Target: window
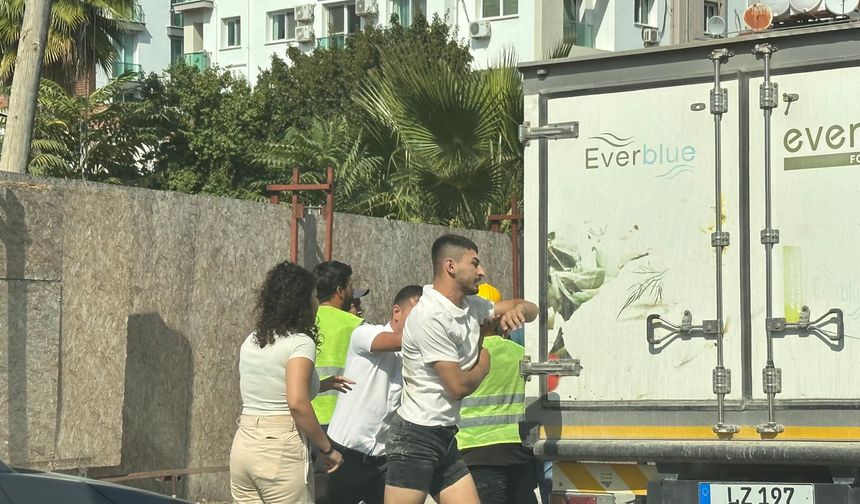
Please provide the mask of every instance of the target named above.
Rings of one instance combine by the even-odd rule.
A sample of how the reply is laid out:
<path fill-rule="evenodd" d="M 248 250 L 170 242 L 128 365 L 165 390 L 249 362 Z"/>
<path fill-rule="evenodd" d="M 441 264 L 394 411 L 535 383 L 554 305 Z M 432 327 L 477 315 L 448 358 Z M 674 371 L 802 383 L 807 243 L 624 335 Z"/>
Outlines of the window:
<path fill-rule="evenodd" d="M 269 34 L 269 41 L 278 41 L 295 39 L 296 24 L 295 15 L 293 10 L 270 13 L 269 18 L 269 23 L 270 27 Z"/>
<path fill-rule="evenodd" d="M 225 35 L 224 33 L 225 47 L 237 47 L 241 45 L 241 29 L 240 18 L 223 19 Z"/>
<path fill-rule="evenodd" d="M 356 14 L 355 3 L 349 3 L 328 7 L 327 10 L 327 27 L 329 35 L 344 35 L 356 33 L 361 30 L 361 22 L 359 16 Z"/>
<path fill-rule="evenodd" d="M 395 0 L 394 4 L 396 14 L 397 14 L 400 25 L 406 28 L 410 27 L 415 17 L 419 14 L 426 16 L 426 0 Z"/>
<path fill-rule="evenodd" d="M 170 52 L 171 50 L 170 59 L 171 63 L 179 60 L 183 58 L 184 50 L 184 42 L 182 38 L 174 37 L 170 38 L 171 45 Z"/>
<path fill-rule="evenodd" d="M 124 33 L 119 36 L 117 43 L 115 47 L 117 56 L 113 64 L 113 77 L 117 77 L 131 71 L 139 70 L 139 65 L 134 65 L 134 47 L 135 43 L 134 36 L 128 33 Z"/>
<path fill-rule="evenodd" d="M 518 11 L 518 0 L 481 0 L 482 10 L 482 18 L 489 18 L 501 16 L 517 15 Z"/>
<path fill-rule="evenodd" d="M 717 2 L 713 1 L 704 1 L 704 28 L 706 32 L 707 29 L 708 20 L 712 17 L 719 15 L 719 6 Z"/>
<path fill-rule="evenodd" d="M 173 5 L 183 0 L 170 0 L 171 6 L 170 26 L 177 27 L 183 27 L 183 13 L 178 13 L 173 11 Z"/>
<path fill-rule="evenodd" d="M 652 20 L 654 0 L 634 0 L 634 23 L 653 26 L 655 24 Z"/>

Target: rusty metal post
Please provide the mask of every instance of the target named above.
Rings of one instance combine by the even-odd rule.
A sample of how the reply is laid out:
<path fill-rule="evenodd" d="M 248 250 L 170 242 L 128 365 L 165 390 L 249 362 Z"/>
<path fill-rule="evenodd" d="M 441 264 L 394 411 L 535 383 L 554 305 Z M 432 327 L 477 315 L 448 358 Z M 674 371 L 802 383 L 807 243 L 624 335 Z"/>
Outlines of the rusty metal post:
<path fill-rule="evenodd" d="M 518 213 L 518 204 L 516 198 L 511 198 L 510 210 L 508 214 L 491 215 L 487 218 L 491 224 L 491 231 L 500 232 L 500 223 L 503 221 L 511 221 L 511 246 L 512 266 L 513 288 L 513 299 L 519 299 L 521 295 L 520 291 L 519 236 L 519 223 L 522 218 L 522 214 Z"/>
<path fill-rule="evenodd" d="M 298 221 L 304 218 L 304 205 L 299 198 L 299 191 L 324 191 L 326 195 L 325 213 L 326 225 L 326 230 L 324 242 L 324 256 L 327 261 L 332 259 L 333 243 L 334 197 L 334 174 L 333 167 L 329 166 L 327 170 L 327 183 L 309 184 L 300 184 L 300 171 L 298 167 L 294 167 L 291 184 L 270 184 L 265 187 L 270 193 L 270 200 L 272 204 L 279 204 L 279 192 L 291 192 L 291 215 L 290 260 L 296 264 L 298 260 Z"/>
<path fill-rule="evenodd" d="M 326 261 L 332 261 L 333 239 L 334 200 L 334 180 L 333 167 L 328 165 L 327 170 L 327 182 L 328 188 L 326 191 L 326 210 L 325 214 L 326 224 L 326 229 L 324 247 L 324 256 Z"/>

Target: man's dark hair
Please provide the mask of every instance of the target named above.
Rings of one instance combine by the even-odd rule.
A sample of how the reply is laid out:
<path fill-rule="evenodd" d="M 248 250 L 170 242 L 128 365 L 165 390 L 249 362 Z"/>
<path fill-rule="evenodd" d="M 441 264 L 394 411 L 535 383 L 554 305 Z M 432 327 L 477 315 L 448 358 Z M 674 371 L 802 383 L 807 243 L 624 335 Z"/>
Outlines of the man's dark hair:
<path fill-rule="evenodd" d="M 452 249 L 471 250 L 478 252 L 478 247 L 473 241 L 463 236 L 451 234 L 446 234 L 436 239 L 433 244 L 431 250 L 431 256 L 433 267 L 434 276 L 438 273 L 442 266 L 442 262 L 447 257 L 459 257 L 459 254 L 455 255 L 452 254 Z"/>
<path fill-rule="evenodd" d="M 418 285 L 407 285 L 398 292 L 394 298 L 392 305 L 396 305 L 400 306 L 405 302 L 413 298 L 420 297 L 423 292 L 423 288 Z"/>
<path fill-rule="evenodd" d="M 322 302 L 330 300 L 335 294 L 338 287 L 346 288 L 352 275 L 352 268 L 347 264 L 337 261 L 327 261 L 319 264 L 315 267 L 313 272 L 317 279 L 316 287 L 317 291 L 317 299 Z"/>

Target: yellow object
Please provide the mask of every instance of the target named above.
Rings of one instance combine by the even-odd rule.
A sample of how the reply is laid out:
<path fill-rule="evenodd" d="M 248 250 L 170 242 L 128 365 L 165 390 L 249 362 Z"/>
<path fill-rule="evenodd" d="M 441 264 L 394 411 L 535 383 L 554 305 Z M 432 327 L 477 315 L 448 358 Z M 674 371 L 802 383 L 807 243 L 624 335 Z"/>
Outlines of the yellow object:
<path fill-rule="evenodd" d="M 343 374 L 352 331 L 362 323 L 362 319 L 346 311 L 322 304 L 317 311 L 317 325 L 321 342 L 315 365 L 317 371 L 321 379 Z M 337 399 L 338 392 L 334 389 L 320 394 L 311 402 L 321 425 L 328 425 L 333 414 Z"/>
<path fill-rule="evenodd" d="M 487 300 L 495 303 L 501 301 L 502 297 L 501 292 L 496 288 L 492 285 L 488 283 L 484 283 L 479 285 L 479 287 L 477 295 Z"/>
<path fill-rule="evenodd" d="M 716 439 L 752 440 L 775 439 L 799 441 L 860 441 L 860 427 L 852 426 L 785 426 L 785 431 L 778 434 L 759 434 L 753 426 L 741 426 L 740 432 L 730 436 L 714 433 L 710 426 L 613 426 L 609 425 L 579 426 L 568 425 L 558 426 L 543 425 L 540 432 L 543 439 L 661 439 L 687 440 Z"/>
<path fill-rule="evenodd" d="M 659 478 L 655 466 L 632 464 L 603 464 L 556 462 L 553 467 L 553 488 L 561 488 L 588 493 L 611 493 L 616 495 L 618 502 L 633 502 L 637 496 L 646 495 L 648 482 Z"/>
<path fill-rule="evenodd" d="M 524 355 L 524 347 L 499 336 L 486 336 L 483 343 L 491 358 L 491 368 L 489 373 L 474 392 L 462 400 L 461 418 L 458 422 L 459 431 L 456 436 L 459 449 L 467 449 L 499 444 L 520 443 L 519 423 L 525 418 L 525 381 L 519 373 L 519 365 Z"/>

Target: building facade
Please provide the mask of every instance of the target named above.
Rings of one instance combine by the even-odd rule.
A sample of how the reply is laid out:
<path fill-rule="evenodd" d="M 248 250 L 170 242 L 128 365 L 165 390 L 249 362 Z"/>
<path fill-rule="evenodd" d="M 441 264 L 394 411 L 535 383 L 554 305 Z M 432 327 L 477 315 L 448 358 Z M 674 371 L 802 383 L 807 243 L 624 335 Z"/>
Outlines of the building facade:
<path fill-rule="evenodd" d="M 656 29 L 656 46 L 683 43 L 705 36 L 707 18 L 719 14 L 725 16 L 724 2 L 728 2 L 729 32 L 737 30 L 732 24 L 734 14 L 746 8 L 746 0 L 139 0 L 139 17 L 118 49 L 119 56 L 111 74 L 99 72 L 97 85 L 125 71 L 159 72 L 178 58 L 202 68 L 215 65 L 243 76 L 253 84 L 261 70 L 268 67 L 273 54 L 286 59 L 287 47 L 294 46 L 305 52 L 346 44 L 350 35 L 370 25 L 386 25 L 394 14 L 407 27 L 418 12 L 429 18 L 437 14 L 454 27 L 457 37 L 467 42 L 478 68 L 489 66 L 506 52 L 513 50 L 520 61 L 543 59 L 560 41 L 569 40 L 575 44 L 572 54 L 636 49 L 643 46 L 642 28 Z"/>
<path fill-rule="evenodd" d="M 183 56 L 183 30 L 181 17 L 173 14 L 170 7 L 170 0 L 138 0 L 132 21 L 126 25 L 128 31 L 117 45 L 117 59 L 108 71 L 98 68 L 95 75 L 95 83 L 98 88 L 109 80 L 126 72 L 158 73 L 169 66 L 171 62 Z"/>

